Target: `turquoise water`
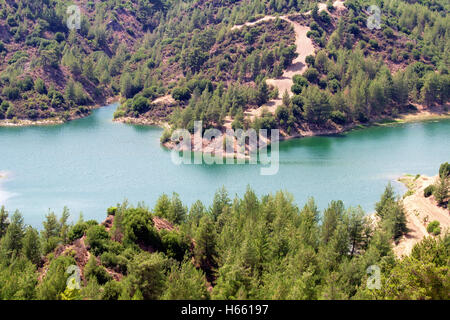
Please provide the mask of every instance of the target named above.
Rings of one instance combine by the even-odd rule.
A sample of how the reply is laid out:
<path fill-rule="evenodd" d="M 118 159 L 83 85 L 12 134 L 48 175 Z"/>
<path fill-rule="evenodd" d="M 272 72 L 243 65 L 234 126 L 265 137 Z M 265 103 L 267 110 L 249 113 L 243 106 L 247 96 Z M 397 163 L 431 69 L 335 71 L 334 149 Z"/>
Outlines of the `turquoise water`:
<path fill-rule="evenodd" d="M 280 146 L 280 168 L 278 174 L 271 176 L 260 176 L 260 165 L 174 165 L 171 160 L 171 152 L 161 147 L 159 143 L 161 128 L 136 126 L 111 122 L 116 104 L 94 111 L 90 117 L 55 126 L 35 127 L 0 128 L 0 171 L 7 172 L 7 179 L 1 179 L 0 204 L 5 204 L 8 210 L 20 209 L 27 223 L 38 227 L 50 209 L 59 214 L 64 206 L 68 206 L 75 221 L 81 211 L 85 218 L 101 220 L 105 217 L 106 208 L 127 199 L 134 204 L 141 200 L 152 207 L 161 193 L 177 192 L 185 204 L 189 205 L 199 199 L 209 206 L 216 190 L 224 185 L 232 196 L 243 193 L 248 184 L 260 195 L 283 189 L 291 192 L 300 206 L 310 196 L 314 196 L 321 210 L 330 200 L 341 199 L 348 205 L 361 205 L 366 211 L 371 212 L 386 184 L 404 173 L 435 175 L 440 163 L 450 160 L 450 121 L 413 123 L 388 127 L 376 127 L 355 131 L 339 136 L 305 138 L 282 142 Z M 402 185 L 395 183 L 397 190 L 402 193 Z"/>

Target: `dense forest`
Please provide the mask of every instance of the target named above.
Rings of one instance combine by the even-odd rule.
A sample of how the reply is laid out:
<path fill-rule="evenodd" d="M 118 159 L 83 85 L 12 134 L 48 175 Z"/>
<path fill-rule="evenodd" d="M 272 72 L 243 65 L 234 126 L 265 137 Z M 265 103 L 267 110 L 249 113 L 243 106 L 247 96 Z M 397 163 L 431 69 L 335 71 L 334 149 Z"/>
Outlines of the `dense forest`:
<path fill-rule="evenodd" d="M 398 113 L 414 110 L 419 103 L 428 107 L 447 104 L 450 92 L 448 2 L 443 0 L 421 0 L 417 1 L 383 0 L 375 1 L 381 10 L 381 29 L 368 29 L 366 24 L 370 2 L 365 0 L 350 0 L 345 2 L 345 9 L 336 13 L 330 1 L 326 9 L 319 12 L 316 1 L 300 0 L 223 0 L 219 1 L 185 0 L 131 0 L 90 1 L 85 4 L 80 1 L 30 0 L 11 1 L 1 0 L 0 5 L 0 118 L 15 122 L 21 119 L 51 119 L 68 120 L 89 114 L 91 107 L 104 104 L 112 97 L 121 96 L 121 105 L 115 114 L 115 118 L 142 118 L 169 122 L 172 128 L 181 127 L 192 129 L 194 120 L 202 120 L 205 127 L 221 127 L 226 116 L 233 120 L 233 128 L 281 128 L 289 135 L 303 128 L 318 128 L 342 126 L 353 123 L 364 123 L 381 116 L 395 117 Z M 267 78 L 279 78 L 296 56 L 292 26 L 281 18 L 239 29 L 231 27 L 269 15 L 285 14 L 311 29 L 308 33 L 316 48 L 316 54 L 307 57 L 308 68 L 304 74 L 295 76 L 291 97 L 266 84 Z M 247 109 L 264 105 L 269 99 L 283 96 L 283 102 L 274 113 L 264 112 L 261 118 L 250 120 L 243 115 Z M 74 3 L 81 7 L 81 29 L 69 30 L 66 25 L 68 5 Z"/>
<path fill-rule="evenodd" d="M 434 230 L 414 247 L 410 255 L 398 258 L 393 254 L 392 247 L 396 240 L 408 232 L 402 200 L 394 194 L 393 188 L 389 183 L 376 206 L 374 215 L 368 215 L 359 207 L 345 207 L 342 201 L 331 201 L 323 213 L 319 211 L 312 197 L 302 207 L 298 207 L 289 193 L 282 191 L 258 197 L 249 187 L 243 196 L 232 199 L 224 188 L 217 191 L 210 207 L 197 200 L 190 208 L 185 207 L 177 194 L 160 196 L 153 210 L 141 203 L 134 207 L 126 202 L 107 209 L 107 219 L 101 223 L 80 217 L 76 223 L 69 223 L 69 210 L 65 209 L 59 217 L 52 212 L 47 215 L 41 231 L 25 224 L 21 213 L 17 211 L 10 215 L 2 206 L 0 213 L 0 299 L 299 299 L 448 299 L 449 283 L 450 236 L 444 229 L 440 235 Z M 439 205 L 447 205 L 450 168 L 447 162 L 441 166 L 439 183 L 433 192 L 437 199 L 441 193 L 446 201 Z M 380 270 L 380 288 L 370 287 L 368 268 Z M 74 268 L 80 268 L 79 287 L 68 287 L 67 280 Z"/>

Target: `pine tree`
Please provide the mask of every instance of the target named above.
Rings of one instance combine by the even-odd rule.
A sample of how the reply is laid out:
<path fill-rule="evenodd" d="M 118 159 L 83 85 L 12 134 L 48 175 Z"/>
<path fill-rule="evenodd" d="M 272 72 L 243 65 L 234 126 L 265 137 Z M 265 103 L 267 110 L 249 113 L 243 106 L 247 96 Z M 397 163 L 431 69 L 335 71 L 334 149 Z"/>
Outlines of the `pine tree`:
<path fill-rule="evenodd" d="M 195 268 L 191 261 L 185 261 L 179 267 L 177 266 L 173 267 L 170 272 L 167 279 L 167 287 L 163 296 L 162 299 L 173 300 L 187 299 L 194 300 L 203 300 L 209 298 L 209 294 L 205 277 L 202 271 Z"/>
<path fill-rule="evenodd" d="M 196 261 L 203 270 L 212 271 L 210 270 L 216 266 L 216 256 L 217 258 L 216 245 L 217 240 L 216 237 L 216 233 L 213 222 L 209 216 L 205 216 L 200 219 L 199 225 L 196 231 L 196 244 L 194 248 L 194 256 Z"/>
<path fill-rule="evenodd" d="M 7 229 L 9 225 L 8 217 L 8 213 L 3 205 L 0 209 L 0 240 L 6 233 Z"/>
<path fill-rule="evenodd" d="M 19 211 L 15 211 L 11 218 L 11 220 L 5 235 L 2 241 L 2 249 L 6 252 L 7 257 L 11 258 L 19 255 L 22 249 L 23 244 L 22 244 L 24 233 L 24 226 L 23 217 Z"/>
<path fill-rule="evenodd" d="M 37 265 L 40 262 L 41 258 L 41 249 L 39 235 L 37 231 L 33 228 L 31 227 L 27 227 L 23 240 L 23 252 L 25 256 L 26 257 L 33 263 Z"/>
<path fill-rule="evenodd" d="M 438 205 L 443 205 L 448 196 L 448 188 L 449 190 L 448 182 L 448 178 L 444 175 L 439 178 L 439 181 L 434 192 L 434 195 Z"/>
<path fill-rule="evenodd" d="M 168 212 L 167 216 L 168 220 L 176 224 L 180 224 L 185 221 L 186 217 L 186 212 L 187 210 L 183 205 L 177 193 L 173 193 Z"/>
<path fill-rule="evenodd" d="M 266 82 L 264 80 L 258 85 L 257 100 L 257 105 L 260 106 L 261 106 L 266 103 L 269 99 L 269 90 Z"/>
<path fill-rule="evenodd" d="M 282 99 L 282 103 L 285 107 L 290 108 L 291 106 L 291 101 L 287 88 L 283 94 Z"/>
<path fill-rule="evenodd" d="M 301 242 L 315 248 L 317 247 L 319 238 L 318 229 L 319 214 L 316 203 L 313 198 L 309 198 L 308 201 L 303 208 L 300 213 L 299 238 Z"/>

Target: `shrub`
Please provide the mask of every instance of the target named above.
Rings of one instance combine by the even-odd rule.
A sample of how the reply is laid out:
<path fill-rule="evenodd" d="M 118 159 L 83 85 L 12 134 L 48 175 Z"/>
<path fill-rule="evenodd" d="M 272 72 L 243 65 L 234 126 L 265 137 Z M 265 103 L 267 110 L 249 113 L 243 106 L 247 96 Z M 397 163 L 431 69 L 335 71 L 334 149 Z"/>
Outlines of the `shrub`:
<path fill-rule="evenodd" d="M 321 11 L 319 15 L 321 20 L 322 20 L 323 23 L 328 24 L 329 24 L 331 20 L 329 14 L 328 15 L 327 11 L 323 10 L 324 11 Z"/>
<path fill-rule="evenodd" d="M 34 88 L 36 92 L 41 94 L 45 94 L 47 93 L 47 89 L 46 88 L 45 83 L 41 78 L 37 78 L 34 84 Z"/>
<path fill-rule="evenodd" d="M 302 86 L 307 86 L 308 84 L 307 79 L 304 77 L 300 75 L 294 75 L 293 78 L 294 85 L 295 84 Z"/>
<path fill-rule="evenodd" d="M 427 227 L 427 232 L 434 235 L 439 235 L 441 231 L 440 226 L 440 222 L 436 220 L 434 220 L 429 223 Z"/>
<path fill-rule="evenodd" d="M 107 210 L 107 215 L 115 215 L 117 211 L 117 207 L 109 207 Z"/>
<path fill-rule="evenodd" d="M 184 87 L 176 87 L 178 88 L 174 88 L 172 92 L 172 96 L 175 100 L 180 101 L 186 101 L 190 99 L 191 95 L 191 94 L 188 88 Z"/>
<path fill-rule="evenodd" d="M 33 80 L 30 76 L 26 76 L 26 77 L 18 82 L 18 85 L 20 89 L 22 92 L 31 90 L 33 88 L 34 84 Z"/>
<path fill-rule="evenodd" d="M 3 41 L 0 40 L 0 54 L 2 52 L 6 52 L 7 50 L 3 42 Z"/>
<path fill-rule="evenodd" d="M 106 243 L 109 238 L 109 235 L 104 226 L 100 225 L 94 225 L 96 226 L 92 226 L 87 230 L 86 234 L 86 238 L 87 242 L 90 246 L 92 251 L 95 255 L 98 255 L 102 253 L 105 249 Z"/>
<path fill-rule="evenodd" d="M 8 86 L 4 88 L 2 94 L 8 98 L 10 100 L 15 100 L 19 98 L 20 94 L 19 88 L 15 87 Z"/>
<path fill-rule="evenodd" d="M 318 70 L 312 67 L 310 67 L 305 71 L 304 75 L 306 78 L 310 83 L 314 83 L 318 80 L 319 74 Z"/>
<path fill-rule="evenodd" d="M 140 113 L 144 113 L 148 111 L 149 107 L 148 99 L 140 95 L 133 99 L 132 105 L 132 109 L 137 112 Z"/>
<path fill-rule="evenodd" d="M 157 97 L 157 95 L 154 88 L 152 87 L 147 87 L 149 88 L 145 88 L 142 92 L 142 96 L 144 96 L 146 98 L 152 99 L 152 100 Z"/>
<path fill-rule="evenodd" d="M 439 169 L 439 176 L 442 178 L 449 177 L 450 175 L 450 164 L 447 162 L 446 162 L 442 164 L 441 165 Z"/>
<path fill-rule="evenodd" d="M 99 284 L 103 285 L 104 284 L 111 280 L 111 276 L 107 273 L 104 267 L 102 266 L 97 265 L 96 257 L 92 256 L 91 256 L 84 270 L 84 274 L 86 279 L 95 278 Z"/>
<path fill-rule="evenodd" d="M 113 280 L 106 283 L 103 288 L 104 289 L 102 295 L 102 300 L 118 300 L 119 297 L 122 290 L 122 287 L 120 283 L 116 281 Z"/>
<path fill-rule="evenodd" d="M 388 27 L 383 31 L 383 32 L 387 39 L 388 38 L 392 38 L 394 37 L 394 33 L 392 29 Z"/>
<path fill-rule="evenodd" d="M 55 39 L 57 42 L 61 42 L 65 40 L 65 35 L 61 32 L 57 32 L 55 35 Z"/>
<path fill-rule="evenodd" d="M 167 264 L 167 259 L 162 253 L 155 253 L 151 254 L 147 252 L 142 252 L 134 256 L 134 258 L 129 265 L 129 274 L 131 279 L 135 279 L 133 282 L 135 288 L 140 290 L 144 299 L 150 300 L 159 298 L 165 287 L 165 280 L 166 282 L 164 271 Z"/>
<path fill-rule="evenodd" d="M 117 255 L 111 252 L 104 252 L 101 256 L 101 263 L 105 266 L 123 274 L 127 272 L 127 266 L 128 260 L 124 257 L 121 255 Z"/>
<path fill-rule="evenodd" d="M 122 223 L 124 235 L 124 240 L 135 243 L 141 243 L 152 246 L 154 249 L 158 249 L 161 247 L 160 240 L 159 236 L 154 226 L 151 214 L 147 209 L 138 207 L 139 208 L 129 208 L 123 212 L 123 218 Z"/>
<path fill-rule="evenodd" d="M 0 119 L 2 119 L 6 117 L 6 113 L 10 106 L 9 102 L 5 101 L 2 101 L 0 105 Z"/>
<path fill-rule="evenodd" d="M 147 62 L 147 66 L 150 70 L 151 69 L 155 68 L 156 64 L 154 60 L 153 59 L 149 59 Z"/>
<path fill-rule="evenodd" d="M 427 186 L 424 190 L 424 197 L 428 197 L 432 195 L 435 189 L 435 186 L 434 185 L 431 185 Z"/>
<path fill-rule="evenodd" d="M 373 49 L 377 49 L 378 47 L 378 42 L 376 40 L 372 39 L 369 40 L 369 44 Z"/>
<path fill-rule="evenodd" d="M 40 113 L 36 110 L 32 109 L 26 112 L 27 117 L 32 120 L 36 120 L 38 118 L 39 114 Z"/>
<path fill-rule="evenodd" d="M 170 129 L 166 128 L 165 128 L 161 136 L 160 141 L 162 143 L 168 142 L 171 138 L 172 133 Z"/>
<path fill-rule="evenodd" d="M 328 87 L 332 93 L 336 93 L 339 89 L 340 88 L 340 84 L 338 80 L 337 79 L 333 79 L 328 82 Z"/>
<path fill-rule="evenodd" d="M 16 115 L 16 111 L 13 105 L 10 105 L 7 110 L 5 115 L 7 119 L 11 119 L 15 117 Z"/>
<path fill-rule="evenodd" d="M 69 230 L 68 235 L 70 241 L 73 241 L 82 237 L 87 229 L 87 227 L 88 227 L 86 223 L 77 223 Z"/>
<path fill-rule="evenodd" d="M 355 35 L 358 35 L 360 32 L 360 30 L 357 24 L 353 23 L 351 24 L 350 24 L 349 28 L 349 32 Z"/>
<path fill-rule="evenodd" d="M 18 24 L 14 16 L 10 15 L 7 18 L 7 24 L 11 27 L 17 27 L 18 25 Z"/>
<path fill-rule="evenodd" d="M 179 261 L 183 260 L 184 255 L 188 251 L 189 247 L 189 243 L 186 238 L 180 233 L 176 231 L 168 231 L 163 229 L 161 232 L 161 237 L 162 245 L 167 256 L 175 259 Z"/>
<path fill-rule="evenodd" d="M 294 83 L 291 88 L 291 91 L 295 94 L 297 95 L 301 93 L 303 88 L 303 87 L 299 85 Z"/>
<path fill-rule="evenodd" d="M 307 57 L 306 55 L 305 61 L 308 66 L 309 67 L 313 67 L 315 62 L 315 57 L 312 55 L 308 55 Z"/>
<path fill-rule="evenodd" d="M 275 114 L 276 119 L 280 122 L 282 121 L 285 122 L 288 120 L 289 116 L 289 111 L 287 107 L 283 105 L 281 105 L 277 107 Z"/>
<path fill-rule="evenodd" d="M 338 110 L 336 110 L 331 112 L 330 116 L 333 122 L 337 123 L 338 124 L 345 124 L 346 122 L 346 117 L 345 113 L 342 112 Z"/>

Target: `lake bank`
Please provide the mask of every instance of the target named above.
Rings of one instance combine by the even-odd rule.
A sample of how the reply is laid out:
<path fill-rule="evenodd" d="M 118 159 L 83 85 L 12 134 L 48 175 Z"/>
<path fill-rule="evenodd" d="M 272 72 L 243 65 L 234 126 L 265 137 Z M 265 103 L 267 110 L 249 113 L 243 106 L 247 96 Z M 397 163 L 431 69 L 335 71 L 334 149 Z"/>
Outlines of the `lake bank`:
<path fill-rule="evenodd" d="M 117 105 L 111 105 L 93 111 L 91 116 L 56 126 L 0 128 L 0 149 L 2 153 L 0 168 L 10 174 L 2 183 L 2 189 L 12 195 L 5 201 L 8 211 L 20 210 L 32 226 L 40 226 L 49 209 L 59 214 L 64 206 L 70 208 L 74 221 L 82 211 L 86 219 L 103 219 L 105 209 L 127 199 L 133 204 L 142 201 L 152 207 L 162 193 L 171 194 L 176 191 L 186 205 L 190 206 L 197 200 L 201 200 L 208 206 L 216 191 L 223 186 L 228 190 L 230 197 L 245 193 L 247 185 L 251 185 L 257 195 L 273 193 L 278 190 L 286 190 L 292 193 L 300 207 L 312 195 L 320 209 L 326 208 L 330 200 L 343 200 L 346 206 L 361 205 L 366 212 L 372 212 L 387 183 L 394 181 L 405 172 L 434 174 L 441 163 L 448 160 L 450 120 L 411 123 L 392 126 L 374 126 L 360 130 L 354 130 L 342 135 L 307 137 L 282 142 L 279 146 L 279 172 L 272 176 L 259 175 L 263 164 L 227 165 L 180 165 L 172 162 L 172 153 L 160 144 L 162 129 L 154 126 L 130 125 L 111 121 Z M 393 183 L 398 193 L 404 193 L 404 187 L 399 183 Z"/>
<path fill-rule="evenodd" d="M 88 117 L 91 115 L 92 111 L 103 107 L 120 101 L 120 96 L 115 96 L 113 97 L 107 98 L 105 102 L 89 106 L 86 107 L 90 110 L 87 114 L 73 114 L 66 120 L 64 120 L 59 117 L 44 119 L 33 120 L 29 119 L 4 119 L 0 120 L 0 127 L 21 127 L 44 126 L 48 126 L 61 125 L 68 122 Z"/>
<path fill-rule="evenodd" d="M 441 229 L 441 235 L 446 233 L 450 227 L 450 218 L 448 209 L 437 206 L 434 196 L 424 197 L 424 189 L 430 185 L 435 184 L 438 180 L 438 176 L 433 176 L 419 175 L 415 176 L 409 175 L 404 175 L 397 180 L 404 184 L 408 189 L 403 198 L 403 204 L 407 220 L 407 227 L 409 231 L 406 235 L 402 236 L 394 245 L 394 253 L 399 257 L 410 254 L 414 245 L 422 240 L 425 236 L 431 236 L 427 231 L 427 225 L 432 221 L 439 221 Z"/>
<path fill-rule="evenodd" d="M 450 119 L 450 113 L 442 107 L 429 110 L 427 109 L 419 110 L 415 112 L 403 113 L 396 117 L 378 117 L 373 119 L 369 122 L 364 124 L 358 123 L 354 123 L 343 125 L 338 125 L 334 124 L 331 128 L 325 128 L 313 129 L 306 127 L 298 133 L 289 135 L 285 131 L 280 130 L 279 142 L 308 137 L 337 135 L 352 131 L 357 130 L 380 126 L 390 126 L 416 122 L 445 120 Z M 168 122 L 164 122 L 162 126 L 153 121 L 151 121 L 147 124 L 145 120 L 137 118 L 136 121 L 131 120 L 134 118 L 127 118 L 119 122 L 142 125 L 154 125 L 165 128 L 169 128 Z M 222 144 L 222 138 L 218 138 L 219 141 L 211 141 L 203 140 L 203 150 L 210 152 L 215 148 L 221 148 Z M 170 150 L 174 149 L 178 145 L 170 141 L 163 141 L 161 145 Z M 194 135 L 191 133 L 191 141 L 194 142 Z M 245 158 L 248 158 L 248 152 L 246 152 Z M 225 136 L 225 128 L 222 131 Z M 226 157 L 231 157 L 227 153 Z M 271 143 L 268 139 L 266 142 Z M 201 152 L 201 150 L 197 150 L 196 151 Z M 235 154 L 237 153 L 235 148 Z"/>

